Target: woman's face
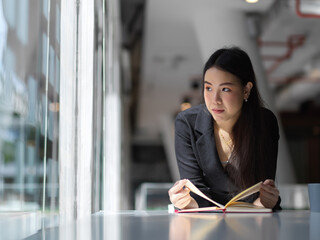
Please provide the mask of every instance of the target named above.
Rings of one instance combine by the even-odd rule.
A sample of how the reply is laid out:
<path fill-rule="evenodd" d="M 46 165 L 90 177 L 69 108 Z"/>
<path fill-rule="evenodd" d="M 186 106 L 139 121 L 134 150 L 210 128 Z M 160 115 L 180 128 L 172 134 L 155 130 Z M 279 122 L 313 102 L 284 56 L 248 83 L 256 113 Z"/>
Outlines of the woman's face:
<path fill-rule="evenodd" d="M 245 87 L 242 86 L 240 81 L 237 77 L 232 74 L 218 69 L 213 67 L 206 71 L 204 78 L 204 97 L 206 106 L 209 111 L 215 120 L 219 124 L 226 124 L 232 127 L 236 122 L 240 115 L 242 107 L 244 103 L 244 99 L 248 98 L 253 84 L 249 81 Z"/>

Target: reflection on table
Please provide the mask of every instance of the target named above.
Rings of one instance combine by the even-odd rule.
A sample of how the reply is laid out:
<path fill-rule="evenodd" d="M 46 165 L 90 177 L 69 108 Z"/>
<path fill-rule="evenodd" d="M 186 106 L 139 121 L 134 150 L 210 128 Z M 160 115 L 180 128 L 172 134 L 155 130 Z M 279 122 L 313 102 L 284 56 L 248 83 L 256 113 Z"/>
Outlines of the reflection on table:
<path fill-rule="evenodd" d="M 0 239 L 22 239 L 17 236 L 27 237 L 26 239 L 118 239 L 149 239 L 191 240 L 196 239 L 270 239 L 274 240 L 283 239 L 307 239 L 311 240 L 320 239 L 320 213 L 311 213 L 307 210 L 303 211 L 284 211 L 276 213 L 252 214 L 237 213 L 233 214 L 209 213 L 195 213 L 171 214 L 164 211 L 133 211 L 111 212 L 100 212 L 74 222 L 64 223 L 60 222 L 56 217 L 54 221 L 49 217 L 43 217 L 33 221 L 40 221 L 39 228 L 31 230 L 29 221 L 13 221 L 4 214 L 0 214 Z M 11 232 L 12 229 L 20 229 L 19 234 Z M 25 214 L 20 217 L 25 219 Z M 18 214 L 15 218 L 19 218 Z"/>
<path fill-rule="evenodd" d="M 263 239 L 264 237 L 275 240 L 279 239 L 279 216 L 270 214 L 240 214 L 180 214 L 171 219 L 170 226 L 170 240 L 181 239 L 189 240 L 194 239 Z"/>

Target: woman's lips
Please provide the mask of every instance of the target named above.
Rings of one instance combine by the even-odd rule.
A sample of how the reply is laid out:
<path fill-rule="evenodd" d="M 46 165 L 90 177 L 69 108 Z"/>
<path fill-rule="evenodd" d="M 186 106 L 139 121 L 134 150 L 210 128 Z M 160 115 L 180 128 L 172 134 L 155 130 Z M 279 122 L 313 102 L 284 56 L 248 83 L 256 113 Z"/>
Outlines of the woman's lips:
<path fill-rule="evenodd" d="M 216 109 L 212 109 L 212 112 L 218 114 L 222 113 L 223 111 L 224 113 L 224 110 Z"/>

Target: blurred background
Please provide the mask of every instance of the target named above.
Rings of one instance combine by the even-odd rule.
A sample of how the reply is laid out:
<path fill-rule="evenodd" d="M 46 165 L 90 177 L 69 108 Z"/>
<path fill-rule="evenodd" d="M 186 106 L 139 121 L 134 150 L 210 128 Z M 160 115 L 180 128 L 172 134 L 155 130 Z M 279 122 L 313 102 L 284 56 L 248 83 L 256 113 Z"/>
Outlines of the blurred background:
<path fill-rule="evenodd" d="M 203 64 L 214 51 L 224 46 L 238 46 L 248 52 L 254 65 L 259 87 L 267 107 L 273 110 L 277 116 L 281 131 L 281 138 L 278 158 L 277 181 L 283 201 L 284 208 L 308 208 L 306 184 L 320 181 L 320 0 L 260 0 L 256 2 L 241 0 L 97 0 L 93 1 L 41 0 L 0 0 L 0 211 L 38 211 L 64 214 L 72 217 L 104 210 L 149 209 L 167 209 L 168 200 L 167 191 L 179 177 L 174 153 L 174 120 L 177 113 L 202 102 L 201 77 Z"/>

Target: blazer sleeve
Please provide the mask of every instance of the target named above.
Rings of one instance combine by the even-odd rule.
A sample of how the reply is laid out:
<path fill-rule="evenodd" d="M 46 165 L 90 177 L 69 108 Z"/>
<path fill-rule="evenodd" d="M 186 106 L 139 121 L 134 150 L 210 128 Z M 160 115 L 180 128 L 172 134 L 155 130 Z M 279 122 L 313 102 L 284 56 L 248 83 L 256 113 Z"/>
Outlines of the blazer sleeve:
<path fill-rule="evenodd" d="M 175 147 L 176 157 L 181 179 L 188 179 L 202 192 L 210 198 L 212 198 L 210 193 L 210 189 L 206 184 L 203 176 L 203 172 L 196 155 L 197 155 L 196 150 L 194 129 L 191 123 L 180 113 L 177 117 L 175 123 Z M 196 195 L 191 192 L 191 196 L 195 199 L 199 206 L 200 207 L 211 206 L 212 204 L 206 200 Z"/>
<path fill-rule="evenodd" d="M 265 115 L 266 130 L 269 132 L 270 136 L 268 141 L 266 145 L 266 155 L 268 156 L 268 160 L 265 164 L 266 174 L 266 178 L 275 180 L 277 164 L 278 151 L 279 137 L 280 139 L 278 123 L 276 116 L 270 111 L 268 109 L 266 117 Z"/>
<path fill-rule="evenodd" d="M 267 128 L 265 128 L 269 131 L 270 135 L 269 141 L 268 141 L 266 149 L 266 153 L 268 156 L 269 161 L 266 162 L 266 179 L 271 179 L 275 180 L 276 174 L 277 163 L 278 153 L 279 137 L 280 139 L 278 122 L 276 117 L 271 111 L 267 110 L 267 114 L 265 119 Z M 273 209 L 274 211 L 283 209 L 280 207 L 281 201 L 281 197 L 279 196 L 278 200 L 274 208 Z"/>

